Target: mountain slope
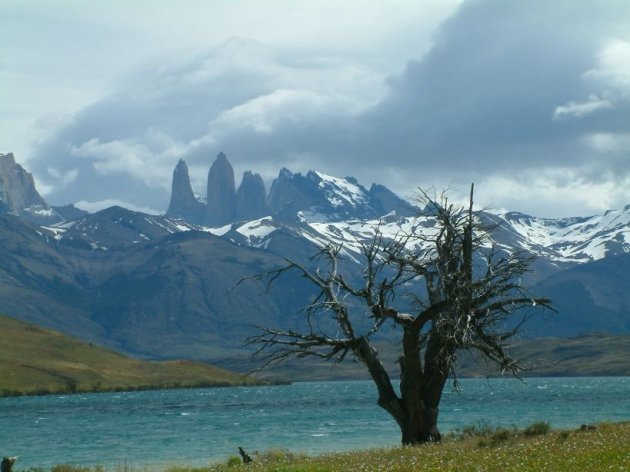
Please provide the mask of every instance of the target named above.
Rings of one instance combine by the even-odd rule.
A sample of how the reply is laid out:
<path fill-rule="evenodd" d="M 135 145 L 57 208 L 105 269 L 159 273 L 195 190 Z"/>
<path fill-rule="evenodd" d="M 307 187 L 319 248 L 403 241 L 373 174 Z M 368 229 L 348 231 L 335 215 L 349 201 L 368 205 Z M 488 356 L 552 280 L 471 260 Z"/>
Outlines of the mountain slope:
<path fill-rule="evenodd" d="M 525 249 L 535 252 L 542 252 L 558 262 L 563 261 L 581 263 L 598 260 L 610 255 L 619 254 L 630 251 L 630 205 L 621 210 L 610 210 L 601 215 L 597 215 L 589 217 L 552 219 L 538 218 L 518 213 L 508 213 L 497 216 L 502 219 L 502 225 L 521 238 L 519 245 Z"/>
<path fill-rule="evenodd" d="M 252 326 L 260 323 L 273 325 L 286 324 L 285 316 L 307 303 L 309 293 L 302 280 L 287 280 L 285 284 L 267 291 L 261 284 L 251 283 L 234 288 L 241 278 L 278 267 L 282 262 L 280 258 L 267 252 L 240 246 L 206 232 L 194 231 L 169 232 L 174 226 L 166 226 L 167 220 L 114 208 L 116 217 L 111 219 L 109 210 L 79 220 L 82 229 L 75 231 L 71 245 L 63 241 L 64 233 L 53 234 L 7 215 L 0 217 L 0 294 L 3 300 L 3 311 L 12 316 L 58 330 L 125 352 L 160 358 L 182 357 L 204 359 L 242 351 L 241 341 L 254 330 Z M 119 229 L 126 236 L 105 250 L 103 244 Z M 137 239 L 138 231 L 148 239 Z"/>
<path fill-rule="evenodd" d="M 51 331 L 4 316 L 0 317 L 0 395 L 57 392 L 123 390 L 145 388 L 187 387 L 200 386 L 238 385 L 255 383 L 255 379 L 205 364 L 186 361 L 150 362 L 129 358 L 108 350 L 85 343 L 55 331 Z"/>
<path fill-rule="evenodd" d="M 7 202 L 0 202 L 0 295 L 5 313 L 124 352 L 157 358 L 185 357 L 205 360 L 242 354 L 242 341 L 254 331 L 253 325 L 297 327 L 301 321 L 299 310 L 308 304 L 313 291 L 302 279 L 286 276 L 266 291 L 263 285 L 251 282 L 234 287 L 243 278 L 281 266 L 287 258 L 306 263 L 325 244 L 342 244 L 343 271 L 351 281 L 361 276 L 362 244 L 369 242 L 378 229 L 386 239 L 416 232 L 430 235 L 436 222 L 429 207 L 421 212 L 384 187 L 374 184 L 368 190 L 351 177 L 339 178 L 313 171 L 301 175 L 283 169 L 273 184 L 267 202 L 263 202 L 264 186 L 260 178 L 248 173 L 242 185 L 240 216 L 273 210 L 272 215 L 211 228 L 167 216 L 148 215 L 115 206 L 90 215 L 67 209 L 73 220 L 39 226 L 7 213 Z M 502 255 L 522 251 L 538 256 L 524 282 L 539 296 L 551 297 L 559 312 L 547 322 L 534 320 L 526 327 L 532 336 L 570 336 L 598 330 L 620 333 L 630 333 L 630 301 L 626 292 L 630 262 L 630 207 L 597 216 L 551 220 L 515 213 L 481 213 L 482 222 L 496 226 L 487 247 L 494 245 Z M 190 203 L 194 200 L 185 164 L 181 162 L 176 184 Z M 221 157 L 225 172 L 214 172 L 212 181 L 233 180 L 226 156 Z M 216 207 L 222 201 L 221 192 L 212 199 Z M 232 184 L 225 201 L 232 201 Z"/>
<path fill-rule="evenodd" d="M 570 268 L 546 278 L 533 288 L 536 293 L 543 293 L 552 299 L 557 312 L 546 320 L 530 320 L 529 329 L 536 336 L 572 336 L 582 333 L 596 331 L 604 331 L 612 333 L 630 333 L 630 270 L 630 254 L 622 253 Z"/>

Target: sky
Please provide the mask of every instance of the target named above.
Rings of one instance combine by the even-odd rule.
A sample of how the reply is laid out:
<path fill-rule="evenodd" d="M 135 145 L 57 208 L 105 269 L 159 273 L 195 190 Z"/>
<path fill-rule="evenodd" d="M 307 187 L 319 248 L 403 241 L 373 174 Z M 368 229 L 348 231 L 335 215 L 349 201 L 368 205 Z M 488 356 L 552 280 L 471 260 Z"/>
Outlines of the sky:
<path fill-rule="evenodd" d="M 373 182 L 386 185 L 404 197 L 412 197 L 417 188 L 451 188 L 452 197 L 463 199 L 471 182 L 475 182 L 476 201 L 483 207 L 554 217 L 591 215 L 630 204 L 630 3 L 626 0 L 482 0 L 208 1 L 194 0 L 160 1 L 1 0 L 0 9 L 0 153 L 13 152 L 18 162 L 34 175 L 39 190 L 50 204 L 73 203 L 92 211 L 115 204 L 153 213 L 167 210 L 173 168 L 180 157 L 188 161 L 194 192 L 205 198 L 207 172 L 216 155 L 223 150 L 235 169 L 237 187 L 245 169 L 260 173 L 268 187 L 283 166 L 296 173 L 316 170 L 340 177 L 354 176 L 367 188 Z"/>

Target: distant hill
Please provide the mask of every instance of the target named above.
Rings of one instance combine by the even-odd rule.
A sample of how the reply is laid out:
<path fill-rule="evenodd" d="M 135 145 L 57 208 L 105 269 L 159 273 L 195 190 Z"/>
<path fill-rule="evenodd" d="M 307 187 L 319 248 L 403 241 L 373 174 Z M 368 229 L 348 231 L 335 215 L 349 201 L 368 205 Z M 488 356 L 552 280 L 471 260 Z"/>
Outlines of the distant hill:
<path fill-rule="evenodd" d="M 542 338 L 517 342 L 511 347 L 511 352 L 514 357 L 522 360 L 526 369 L 522 375 L 526 377 L 550 377 L 609 376 L 630 376 L 630 335 L 612 335 L 605 333 L 595 333 L 571 338 Z M 492 375 L 493 370 L 473 359 L 464 357 L 460 361 L 460 370 L 464 376 L 473 377 Z"/>
<path fill-rule="evenodd" d="M 209 365 L 187 361 L 174 361 L 152 362 L 129 358 L 114 352 L 75 339 L 55 331 L 45 329 L 0 315 L 0 395 L 33 394 L 86 391 L 130 390 L 136 389 L 242 385 L 256 383 L 256 379 Z"/>
<path fill-rule="evenodd" d="M 516 341 L 509 351 L 514 358 L 521 360 L 525 369 L 521 375 L 527 377 L 630 376 L 630 335 L 612 335 L 600 332 L 572 338 L 544 338 Z M 341 363 L 309 359 L 291 359 L 271 369 L 263 370 L 260 375 L 274 380 L 315 381 L 332 379 L 341 380 L 362 380 L 369 379 L 369 375 L 364 365 L 350 359 Z M 493 377 L 500 375 L 493 366 L 490 366 L 471 354 L 465 352 L 460 354 L 457 370 L 459 376 L 464 378 Z M 378 347 L 383 361 L 396 379 L 399 366 L 397 359 L 400 354 L 400 347 L 393 343 L 383 342 Z M 226 360 L 219 364 L 227 368 L 239 366 L 244 361 Z"/>

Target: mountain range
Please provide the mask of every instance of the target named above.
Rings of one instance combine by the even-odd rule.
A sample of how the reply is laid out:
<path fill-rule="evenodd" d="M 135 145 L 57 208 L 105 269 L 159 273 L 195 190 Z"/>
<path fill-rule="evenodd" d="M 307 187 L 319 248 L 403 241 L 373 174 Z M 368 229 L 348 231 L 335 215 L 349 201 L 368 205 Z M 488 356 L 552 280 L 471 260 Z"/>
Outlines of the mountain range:
<path fill-rule="evenodd" d="M 236 189 L 233 169 L 226 155 L 221 152 L 209 170 L 206 201 L 194 196 L 186 163 L 180 160 L 174 168 L 171 201 L 165 216 L 149 215 L 114 206 L 90 215 L 71 206 L 51 208 L 36 191 L 32 177 L 16 161 L 12 154 L 0 155 L 0 295 L 4 314 L 73 335 L 128 354 L 152 358 L 183 357 L 216 361 L 238 358 L 244 352 L 240 342 L 253 331 L 253 325 L 296 327 L 300 325 L 299 309 L 307 304 L 312 293 L 303 279 L 286 277 L 269 289 L 255 282 L 236 285 L 242 278 L 281 266 L 285 257 L 305 261 L 323 244 L 342 242 L 345 267 L 349 274 L 360 273 L 360 244 L 371 238 L 377 225 L 386 238 L 421 228 L 430 228 L 433 222 L 430 209 L 417 208 L 382 185 L 374 184 L 368 189 L 351 177 L 339 178 L 312 170 L 304 175 L 282 169 L 267 193 L 261 176 L 248 171 L 244 173 L 240 186 Z M 558 313 L 545 319 L 532 319 L 526 327 L 527 336 L 572 336 L 590 332 L 630 333 L 630 207 L 591 217 L 547 219 L 516 213 L 482 213 L 482 217 L 497 227 L 492 235 L 493 242 L 502 252 L 525 251 L 538 256 L 527 282 L 535 294 L 552 298 Z"/>

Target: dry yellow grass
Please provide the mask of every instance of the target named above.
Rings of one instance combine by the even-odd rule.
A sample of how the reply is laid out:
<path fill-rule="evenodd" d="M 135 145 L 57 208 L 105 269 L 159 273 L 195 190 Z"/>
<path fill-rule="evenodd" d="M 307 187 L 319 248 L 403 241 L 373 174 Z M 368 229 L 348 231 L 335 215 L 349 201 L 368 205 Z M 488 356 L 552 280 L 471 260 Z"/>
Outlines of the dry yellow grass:
<path fill-rule="evenodd" d="M 31 394 L 52 392 L 124 390 L 144 388 L 156 388 L 253 384 L 255 379 L 204 364 L 186 361 L 149 362 L 131 358 L 75 339 L 57 332 L 45 329 L 0 315 L 0 394 Z"/>

